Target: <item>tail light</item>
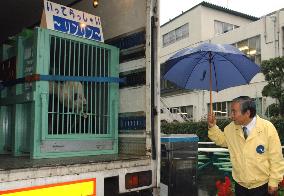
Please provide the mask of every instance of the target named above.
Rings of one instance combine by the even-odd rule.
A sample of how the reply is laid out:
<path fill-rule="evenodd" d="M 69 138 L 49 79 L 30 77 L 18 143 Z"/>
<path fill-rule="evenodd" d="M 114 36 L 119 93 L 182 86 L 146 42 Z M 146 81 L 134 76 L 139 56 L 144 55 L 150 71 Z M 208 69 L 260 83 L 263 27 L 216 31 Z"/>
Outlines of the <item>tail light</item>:
<path fill-rule="evenodd" d="M 125 179 L 125 188 L 127 189 L 131 189 L 140 187 L 144 186 L 148 186 L 152 184 L 152 171 L 144 171 L 140 172 L 130 173 L 126 174 Z"/>

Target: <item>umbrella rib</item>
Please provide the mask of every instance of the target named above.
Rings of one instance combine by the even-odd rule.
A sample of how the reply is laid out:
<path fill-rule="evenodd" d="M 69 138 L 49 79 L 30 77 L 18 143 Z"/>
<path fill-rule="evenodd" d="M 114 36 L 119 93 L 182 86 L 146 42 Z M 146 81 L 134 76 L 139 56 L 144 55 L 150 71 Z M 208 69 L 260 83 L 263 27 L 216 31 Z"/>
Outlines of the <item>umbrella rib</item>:
<path fill-rule="evenodd" d="M 188 80 L 192 73 L 195 68 L 198 64 L 208 52 L 205 52 L 204 55 L 202 55 L 198 61 L 197 60 L 197 64 L 196 62 L 192 70 L 188 76 L 186 80 L 186 82 L 184 88 L 186 87 Z"/>
<path fill-rule="evenodd" d="M 221 56 L 234 65 L 234 66 L 239 72 L 246 82 L 248 85 L 249 83 L 243 75 L 241 71 L 240 73 L 240 71 L 234 63 L 224 56 L 219 53 L 217 54 Z"/>
<path fill-rule="evenodd" d="M 217 93 L 219 91 L 218 88 L 217 74 L 216 69 L 215 63 L 213 60 L 213 67 L 214 69 L 215 81 Z"/>
<path fill-rule="evenodd" d="M 214 60 L 213 60 L 213 64 L 215 79 L 216 90 L 218 93 L 219 89 L 218 91 L 218 86 L 217 75 L 216 68 Z M 215 53 L 212 57 L 212 59 L 214 59 L 214 57 L 218 54 Z"/>
<path fill-rule="evenodd" d="M 215 79 L 216 89 L 217 93 L 219 91 L 218 88 L 218 84 L 217 75 L 216 68 L 214 60 L 213 60 L 213 64 Z M 214 57 L 218 54 L 216 53 L 215 53 L 212 58 L 213 59 L 214 59 Z"/>

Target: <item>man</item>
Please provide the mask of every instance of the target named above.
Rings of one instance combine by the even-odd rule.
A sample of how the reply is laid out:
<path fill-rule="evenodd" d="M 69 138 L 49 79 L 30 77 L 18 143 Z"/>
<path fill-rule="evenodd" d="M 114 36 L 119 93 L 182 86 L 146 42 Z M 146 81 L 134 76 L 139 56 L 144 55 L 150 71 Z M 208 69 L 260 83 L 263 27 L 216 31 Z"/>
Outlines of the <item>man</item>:
<path fill-rule="evenodd" d="M 224 147 L 228 147 L 232 164 L 232 175 L 235 182 L 235 190 L 236 196 L 255 196 L 274 195 L 278 188 L 278 184 L 282 179 L 284 172 L 284 165 L 281 145 L 278 134 L 272 123 L 256 115 L 256 107 L 254 101 L 250 98 L 246 96 L 241 96 L 233 100 L 231 106 L 231 116 L 232 122 L 226 126 L 223 132 L 218 128 L 214 114 L 208 114 L 208 134 L 209 138 L 217 144 Z"/>

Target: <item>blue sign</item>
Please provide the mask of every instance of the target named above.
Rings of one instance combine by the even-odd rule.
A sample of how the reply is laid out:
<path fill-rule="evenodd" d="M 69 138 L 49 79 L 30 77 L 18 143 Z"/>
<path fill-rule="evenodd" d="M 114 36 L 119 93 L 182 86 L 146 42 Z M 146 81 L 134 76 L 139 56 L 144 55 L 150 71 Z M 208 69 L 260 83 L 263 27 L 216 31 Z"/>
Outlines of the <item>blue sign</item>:
<path fill-rule="evenodd" d="M 98 41 L 102 41 L 101 33 L 99 28 L 90 26 L 89 25 L 83 26 L 78 22 L 70 20 L 57 16 L 53 16 L 54 26 L 54 30 L 56 30 L 82 37 Z"/>

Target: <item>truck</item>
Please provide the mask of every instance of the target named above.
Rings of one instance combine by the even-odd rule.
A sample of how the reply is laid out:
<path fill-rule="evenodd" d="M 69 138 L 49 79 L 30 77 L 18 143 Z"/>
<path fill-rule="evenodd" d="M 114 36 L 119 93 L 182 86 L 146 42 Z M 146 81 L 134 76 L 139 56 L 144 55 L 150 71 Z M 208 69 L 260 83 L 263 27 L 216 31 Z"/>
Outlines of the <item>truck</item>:
<path fill-rule="evenodd" d="M 102 1 L 81 0 L 72 2 L 69 6 L 62 7 L 62 12 L 75 16 L 73 11 L 77 10 L 99 16 L 103 32 L 104 43 L 36 26 L 33 30 L 27 30 L 15 36 L 13 40 L 1 46 L 0 95 L 0 195 L 90 195 L 103 196 L 126 195 L 159 195 L 160 169 L 160 71 L 158 59 L 159 16 L 159 0 L 114 0 Z"/>

